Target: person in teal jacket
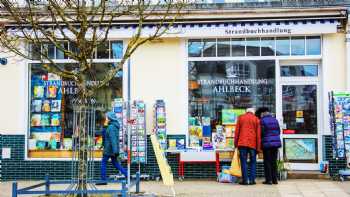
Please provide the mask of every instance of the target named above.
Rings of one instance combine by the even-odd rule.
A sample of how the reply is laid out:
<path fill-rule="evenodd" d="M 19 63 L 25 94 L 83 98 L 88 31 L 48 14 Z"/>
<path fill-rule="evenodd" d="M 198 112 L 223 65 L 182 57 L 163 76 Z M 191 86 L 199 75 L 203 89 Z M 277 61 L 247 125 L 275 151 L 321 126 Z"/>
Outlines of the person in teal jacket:
<path fill-rule="evenodd" d="M 126 177 L 127 177 L 127 172 L 118 161 L 119 153 L 119 132 L 120 126 L 117 118 L 114 112 L 108 112 L 106 115 L 106 119 L 108 123 L 108 124 L 107 128 L 104 128 L 102 132 L 103 151 L 103 155 L 101 165 L 101 180 L 106 181 L 107 179 L 106 170 L 109 159 L 111 159 L 113 166 L 117 169 Z M 106 182 L 102 182 L 97 184 L 98 185 L 105 185 L 108 183 Z"/>

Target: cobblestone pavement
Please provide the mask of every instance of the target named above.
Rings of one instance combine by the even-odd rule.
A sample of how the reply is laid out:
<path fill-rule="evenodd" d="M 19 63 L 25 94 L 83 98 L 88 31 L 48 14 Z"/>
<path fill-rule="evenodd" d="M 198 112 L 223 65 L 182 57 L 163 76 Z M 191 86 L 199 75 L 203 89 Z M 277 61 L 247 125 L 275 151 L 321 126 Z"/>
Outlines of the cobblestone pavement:
<path fill-rule="evenodd" d="M 175 182 L 174 188 L 177 197 L 228 197 L 232 196 L 239 197 L 311 197 L 341 197 L 350 196 L 350 182 L 341 182 L 318 180 L 290 180 L 281 182 L 277 185 L 269 186 L 263 185 L 259 180 L 257 185 L 251 186 L 243 186 L 232 184 L 228 184 L 218 183 L 214 181 L 192 180 L 187 180 L 182 182 Z M 172 196 L 172 192 L 171 188 L 163 185 L 162 182 L 148 181 L 144 181 L 141 185 L 141 189 L 145 194 L 139 196 L 162 196 L 160 197 Z M 11 197 L 11 182 L 2 182 L 0 186 L 0 197 Z M 21 181 L 18 183 L 20 188 L 38 183 L 35 181 Z M 121 186 L 114 184 L 110 184 L 106 186 L 99 186 L 99 188 L 119 189 Z M 52 189 L 66 189 L 62 186 L 56 186 Z"/>

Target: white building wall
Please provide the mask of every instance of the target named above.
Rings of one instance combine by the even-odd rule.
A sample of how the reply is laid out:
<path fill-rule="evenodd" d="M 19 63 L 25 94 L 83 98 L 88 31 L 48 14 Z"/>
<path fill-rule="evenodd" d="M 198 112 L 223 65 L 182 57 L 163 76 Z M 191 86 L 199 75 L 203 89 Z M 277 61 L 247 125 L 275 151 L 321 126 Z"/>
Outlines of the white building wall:
<path fill-rule="evenodd" d="M 13 55 L 2 53 L 0 53 L 0 57 L 9 59 L 7 65 L 0 65 L 0 90 L 1 94 L 0 99 L 0 134 L 25 134 L 27 127 L 27 116 L 28 110 L 27 99 L 27 93 L 28 77 L 26 64 L 23 58 L 17 57 Z"/>
<path fill-rule="evenodd" d="M 346 66 L 346 55 L 345 34 L 337 33 L 339 34 L 329 34 L 323 35 L 323 48 L 322 53 L 323 57 L 322 62 L 322 76 L 321 80 L 322 98 L 320 102 L 322 102 L 322 108 L 323 120 L 322 122 L 324 134 L 331 134 L 329 125 L 328 100 L 328 93 L 331 91 L 346 91 L 346 86 L 347 80 L 346 75 L 347 71 Z"/>
<path fill-rule="evenodd" d="M 131 85 L 132 83 L 131 96 L 132 99 L 141 99 L 145 101 L 146 105 L 147 127 L 147 131 L 151 133 L 153 126 L 153 106 L 156 99 L 164 99 L 166 104 L 167 126 L 167 130 L 168 134 L 187 134 L 188 106 L 188 87 L 186 55 L 185 46 L 185 42 L 179 39 L 167 39 L 160 42 L 155 42 L 147 44 L 138 49 L 131 59 Z"/>

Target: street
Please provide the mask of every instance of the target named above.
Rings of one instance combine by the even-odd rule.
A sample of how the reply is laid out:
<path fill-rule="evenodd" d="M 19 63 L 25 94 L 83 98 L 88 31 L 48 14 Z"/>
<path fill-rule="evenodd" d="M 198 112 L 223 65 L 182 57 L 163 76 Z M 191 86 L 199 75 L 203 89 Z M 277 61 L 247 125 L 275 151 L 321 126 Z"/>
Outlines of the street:
<path fill-rule="evenodd" d="M 177 197 L 228 197 L 232 196 L 245 197 L 341 197 L 350 196 L 350 182 L 340 182 L 320 180 L 290 180 L 281 182 L 275 186 L 268 186 L 261 184 L 261 180 L 259 180 L 257 185 L 251 186 L 243 186 L 231 184 L 219 183 L 214 181 L 202 180 L 187 180 L 189 181 L 176 182 L 174 187 Z M 143 181 L 141 187 L 141 191 L 145 193 L 145 196 L 172 196 L 171 188 L 163 185 L 162 182 L 150 181 Z M 3 182 L 0 187 L 1 197 L 11 197 L 11 182 Z M 36 181 L 19 181 L 19 188 L 37 183 Z M 119 186 L 114 184 L 110 184 L 107 186 L 101 186 L 98 188 L 108 188 L 119 189 Z M 55 187 L 53 188 L 57 189 L 60 187 Z"/>

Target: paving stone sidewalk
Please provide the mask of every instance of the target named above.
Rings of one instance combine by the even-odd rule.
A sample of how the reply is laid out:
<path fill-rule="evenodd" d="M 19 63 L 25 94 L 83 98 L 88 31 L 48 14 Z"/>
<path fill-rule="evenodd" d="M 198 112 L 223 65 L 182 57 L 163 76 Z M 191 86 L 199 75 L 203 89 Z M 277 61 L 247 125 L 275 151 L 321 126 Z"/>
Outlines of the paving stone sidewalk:
<path fill-rule="evenodd" d="M 243 186 L 232 184 L 228 184 L 218 183 L 214 181 L 192 180 L 190 181 L 176 182 L 174 187 L 177 197 L 245 197 L 345 197 L 350 196 L 350 182 L 344 182 L 342 183 L 333 181 L 315 180 L 290 180 L 281 182 L 277 185 L 269 186 L 263 185 L 259 180 L 257 185 L 251 186 Z M 172 192 L 170 188 L 162 184 L 162 182 L 148 181 L 144 181 L 141 185 L 141 190 L 146 194 L 142 196 L 159 196 L 161 197 L 172 196 Z M 11 197 L 11 182 L 0 183 L 0 197 Z M 20 188 L 38 183 L 35 181 L 21 181 L 18 183 Z M 100 186 L 100 188 L 120 188 L 120 186 L 115 184 L 110 184 L 106 186 Z M 54 189 L 65 189 L 65 187 L 59 186 L 55 186 Z"/>

